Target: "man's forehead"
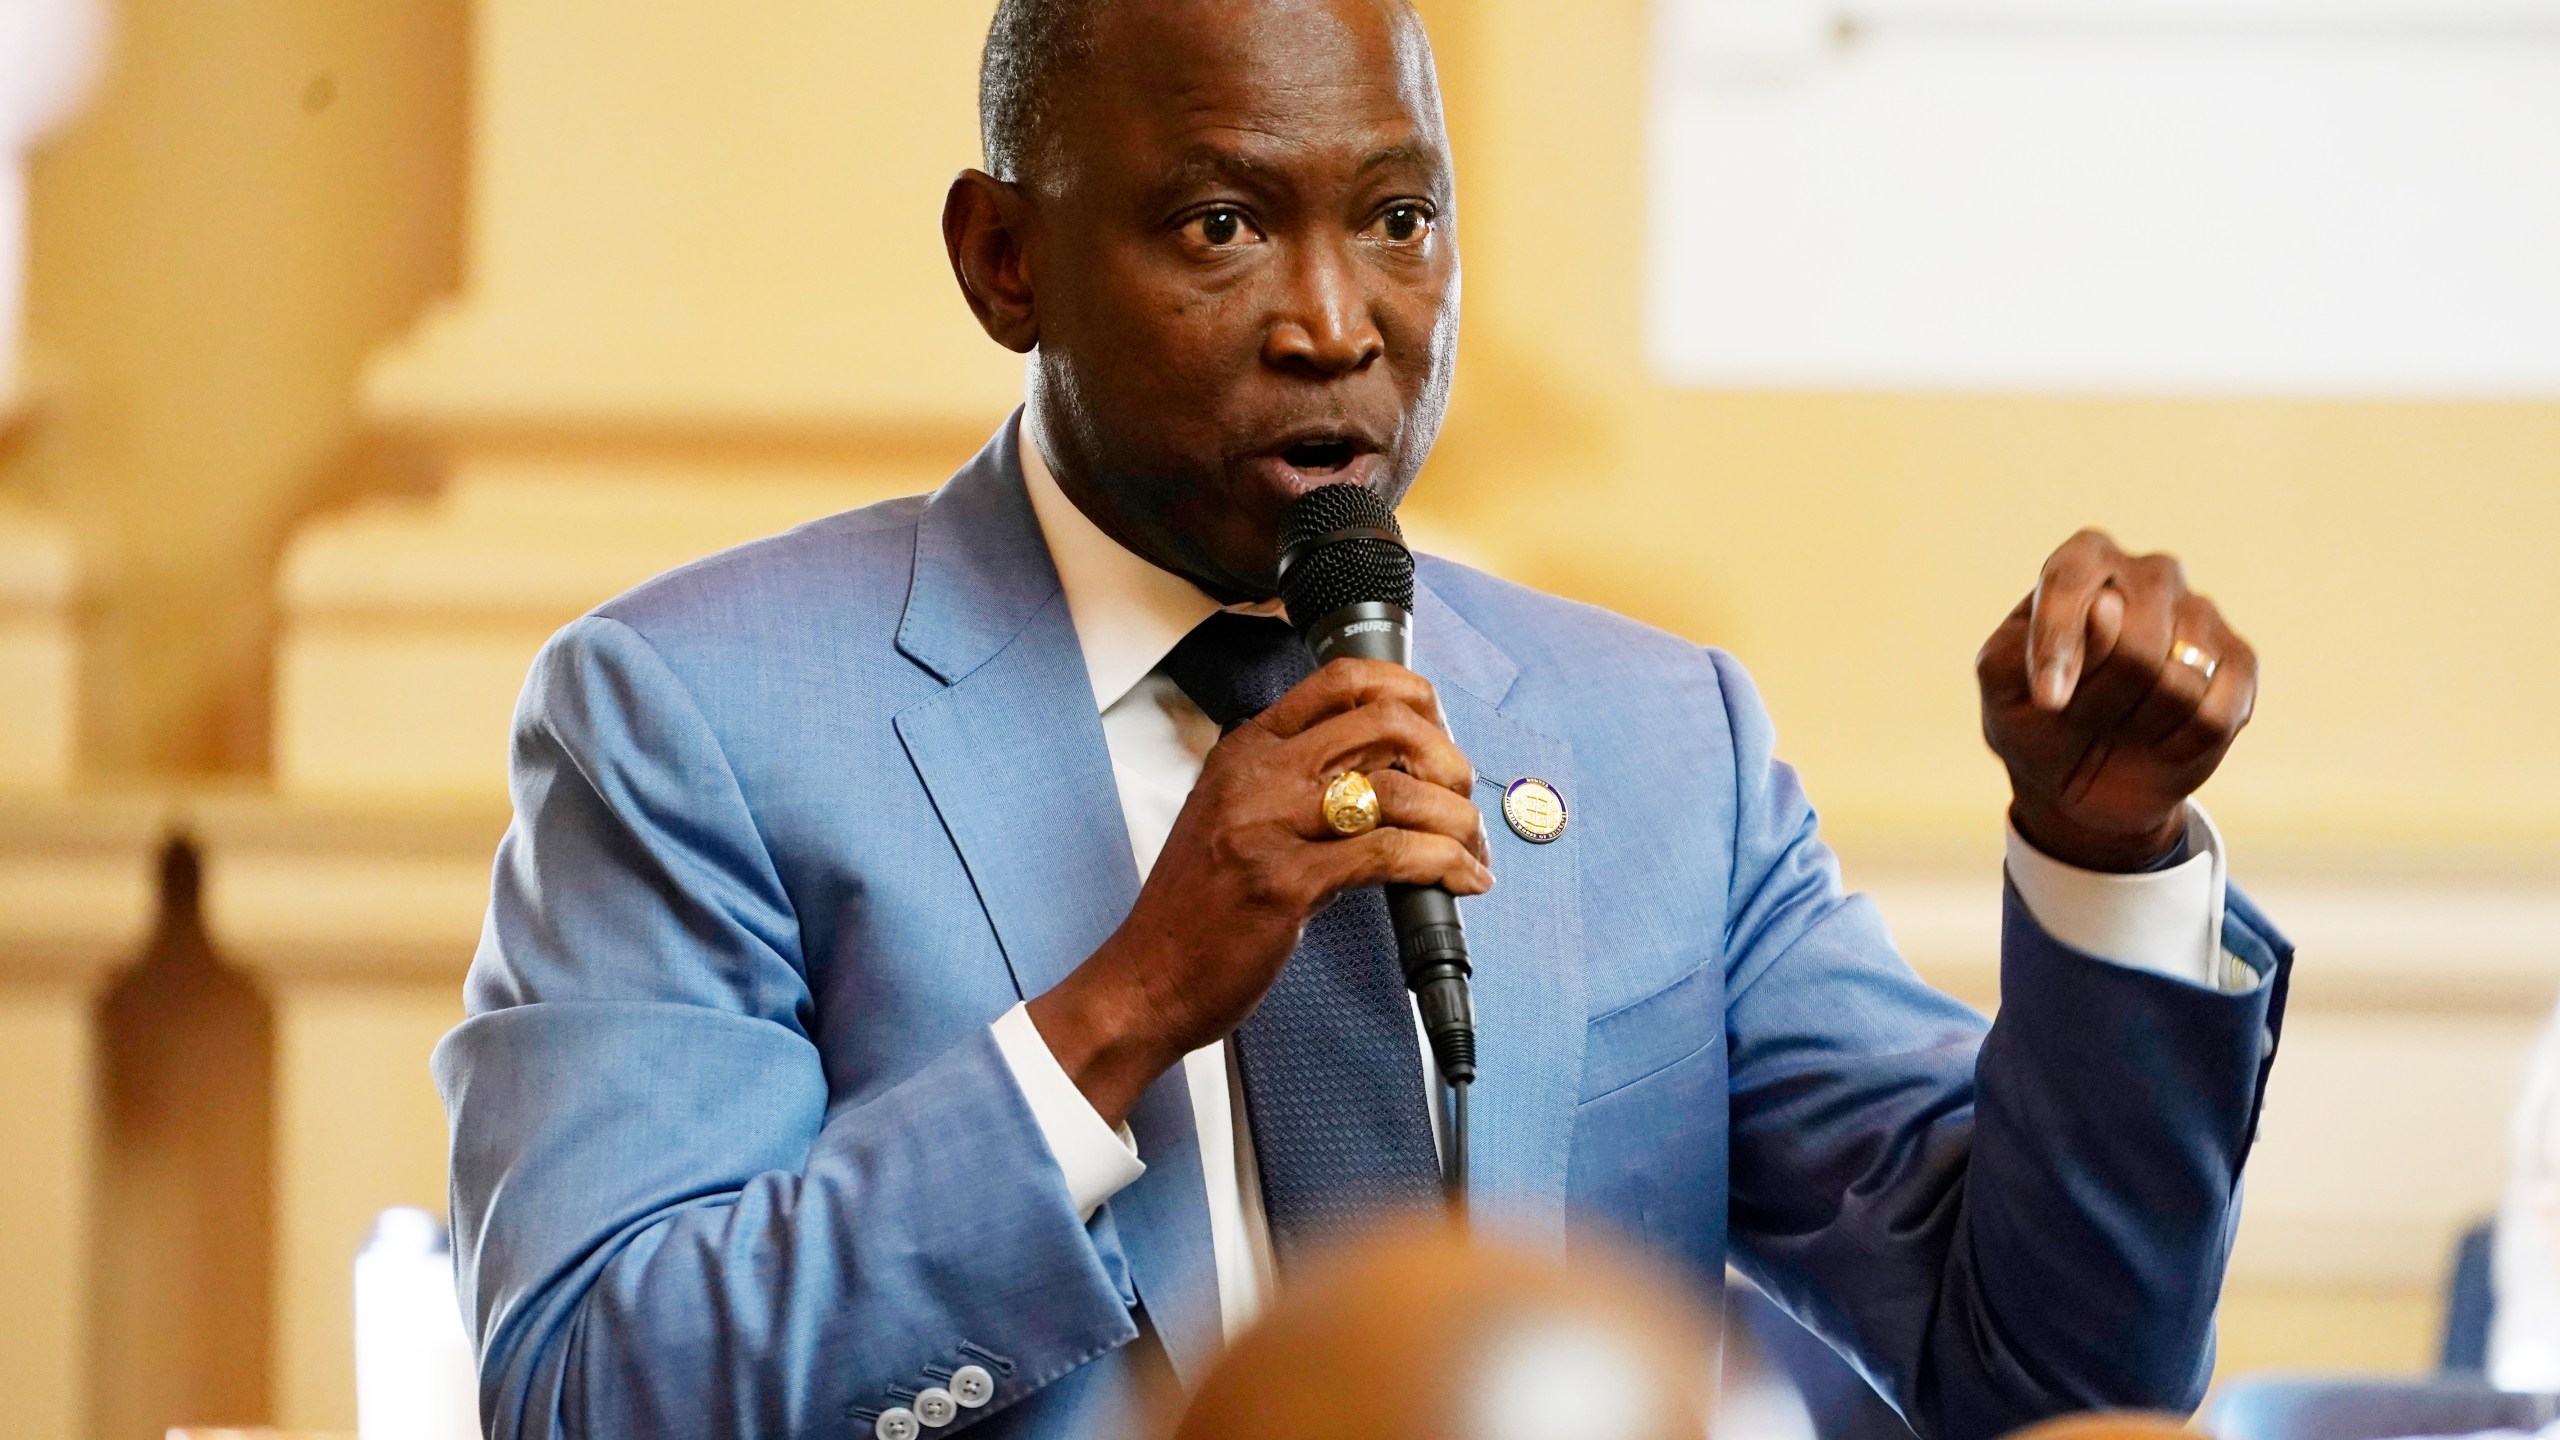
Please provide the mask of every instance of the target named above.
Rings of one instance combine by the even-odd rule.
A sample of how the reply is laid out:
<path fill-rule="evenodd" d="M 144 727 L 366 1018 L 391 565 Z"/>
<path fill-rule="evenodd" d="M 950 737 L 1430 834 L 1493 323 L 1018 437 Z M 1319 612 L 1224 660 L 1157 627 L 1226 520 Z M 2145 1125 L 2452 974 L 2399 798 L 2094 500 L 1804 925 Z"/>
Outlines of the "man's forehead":
<path fill-rule="evenodd" d="M 1089 106 L 1111 143 L 1150 140 L 1183 166 L 1283 164 L 1292 150 L 1314 142 L 1357 149 L 1363 166 L 1439 157 L 1438 98 L 1429 50 L 1417 20 L 1398 0 L 1122 0 L 1108 8 L 1076 107 Z"/>

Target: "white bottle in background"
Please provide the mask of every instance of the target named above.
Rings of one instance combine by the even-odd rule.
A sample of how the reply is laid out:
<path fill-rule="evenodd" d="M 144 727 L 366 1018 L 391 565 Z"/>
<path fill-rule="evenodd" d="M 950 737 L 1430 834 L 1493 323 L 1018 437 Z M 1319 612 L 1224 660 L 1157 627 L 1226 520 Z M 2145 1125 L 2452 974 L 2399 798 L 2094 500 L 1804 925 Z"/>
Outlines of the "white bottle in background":
<path fill-rule="evenodd" d="M 427 1211 L 403 1207 L 383 1211 L 355 1262 L 355 1331 L 358 1440 L 480 1440 L 476 1364 L 460 1317 L 446 1227 Z"/>

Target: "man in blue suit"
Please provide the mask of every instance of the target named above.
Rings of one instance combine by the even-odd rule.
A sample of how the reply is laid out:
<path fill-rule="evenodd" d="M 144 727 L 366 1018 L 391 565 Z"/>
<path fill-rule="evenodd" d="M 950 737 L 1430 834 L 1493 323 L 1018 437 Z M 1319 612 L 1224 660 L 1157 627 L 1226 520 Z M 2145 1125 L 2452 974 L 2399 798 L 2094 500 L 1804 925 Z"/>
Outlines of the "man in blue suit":
<path fill-rule="evenodd" d="M 1916 980 L 1869 903 L 1847 895 L 1751 684 L 1731 657 L 1446 562 L 1422 564 L 1415 667 L 1309 662 L 1272 613 L 1275 526 L 1294 495 L 1345 480 L 1400 499 L 1430 452 L 1448 389 L 1459 307 L 1452 174 L 1426 38 L 1402 0 L 1004 0 L 982 75 L 988 166 L 954 182 L 943 225 L 961 291 L 992 338 L 1030 356 L 1029 402 L 940 492 L 830 519 L 679 569 L 567 626 L 538 659 L 516 720 L 511 827 L 462 1024 L 435 1058 L 453 1122 L 454 1215 L 490 1433 L 499 1437 L 1115 1435 L 1149 1377 L 1191 1380 L 1326 1230 L 1427 1197 L 1440 1134 L 1376 885 L 1437 882 L 1465 898 L 1482 1051 L 1471 1148 L 1475 1213 L 1563 1248 L 1603 1229 L 1633 1237 L 1713 1286 L 1729 1258 L 1852 1359 L 1924 1434 L 1968 1440 L 2074 1408 L 2192 1405 L 2209 1374 L 2213 1314 L 2289 961 L 2285 944 L 2225 883 L 2220 842 L 2189 800 L 2249 717 L 2256 661 L 2172 564 L 2083 533 L 2062 547 L 1980 657 L 1986 733 L 2014 779 L 2001 1016 L 1993 1026 Z M 1324 802 L 1357 772 L 1380 802 L 1369 821 Z"/>

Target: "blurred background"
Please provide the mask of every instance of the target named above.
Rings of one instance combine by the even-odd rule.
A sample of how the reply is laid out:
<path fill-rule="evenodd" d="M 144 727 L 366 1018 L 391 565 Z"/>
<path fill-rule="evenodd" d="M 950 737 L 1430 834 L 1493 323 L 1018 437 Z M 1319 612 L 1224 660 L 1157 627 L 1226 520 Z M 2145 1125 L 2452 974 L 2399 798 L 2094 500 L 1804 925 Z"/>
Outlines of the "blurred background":
<path fill-rule="evenodd" d="M 2451 1248 L 2497 1202 L 2509 1110 L 2560 965 L 2560 3 L 2523 0 L 1426 0 L 1458 150 L 1468 315 L 1449 429 L 1408 513 L 1427 546 L 1734 650 L 1757 675 L 1847 865 L 1933 980 L 1994 1006 L 2002 777 L 1980 743 L 1969 661 L 2053 545 L 2084 523 L 2177 554 L 2267 658 L 2262 713 L 2208 800 L 2246 884 L 2303 949 L 2223 1320 L 2223 1374 L 2283 1367 L 2413 1374 L 2435 1366 Z M 840 508 L 938 485 L 1017 402 L 1021 364 L 978 334 L 953 290 L 936 231 L 942 187 L 977 155 L 973 91 L 985 0 L 255 0 L 0 0 L 0 1427 L 14 1440 L 140 1440 L 182 1421 L 353 1425 L 350 1261 L 383 1206 L 443 1207 L 444 1126 L 425 1056 L 455 1019 L 504 811 L 505 720 L 534 648 L 581 609 L 690 556 Z"/>

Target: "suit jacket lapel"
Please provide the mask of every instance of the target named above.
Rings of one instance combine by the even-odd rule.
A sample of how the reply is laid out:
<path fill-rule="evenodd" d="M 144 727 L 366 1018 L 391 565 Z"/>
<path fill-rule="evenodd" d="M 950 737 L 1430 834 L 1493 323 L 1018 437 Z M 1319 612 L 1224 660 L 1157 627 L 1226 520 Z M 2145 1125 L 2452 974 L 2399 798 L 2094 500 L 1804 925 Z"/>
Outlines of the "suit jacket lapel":
<path fill-rule="evenodd" d="M 1128 915 L 1139 884 L 1098 714 L 1062 592 L 1026 495 L 1009 420 L 986 450 L 934 496 L 919 527 L 915 572 L 898 639 L 900 650 L 946 682 L 946 688 L 899 713 L 895 726 L 964 864 L 1022 995 L 1028 999 L 1051 989 L 1097 948 Z M 1215 1269 L 1195 1131 L 1183 1075 L 1177 1067 L 1153 1085 L 1130 1119 L 1147 1172 L 1110 1202 L 1133 1281 L 1179 1375 L 1194 1384 L 1215 1354 L 1220 1335 Z"/>
<path fill-rule="evenodd" d="M 1433 681 L 1456 739 L 1478 770 L 1476 801 L 1485 813 L 1497 884 L 1490 894 L 1461 902 L 1473 966 L 1480 1063 L 1471 1103 L 1473 1205 L 1486 1216 L 1516 1216 L 1525 1235 L 1544 1237 L 1560 1247 L 1564 1231 L 1567 1164 L 1585 1034 L 1578 850 L 1571 832 L 1544 846 L 1521 840 L 1501 817 L 1504 788 L 1523 775 L 1545 779 L 1569 800 L 1577 792 L 1569 743 L 1523 724 L 1498 708 L 1518 671 L 1515 663 L 1425 587 L 1417 594 L 1416 666 Z"/>

